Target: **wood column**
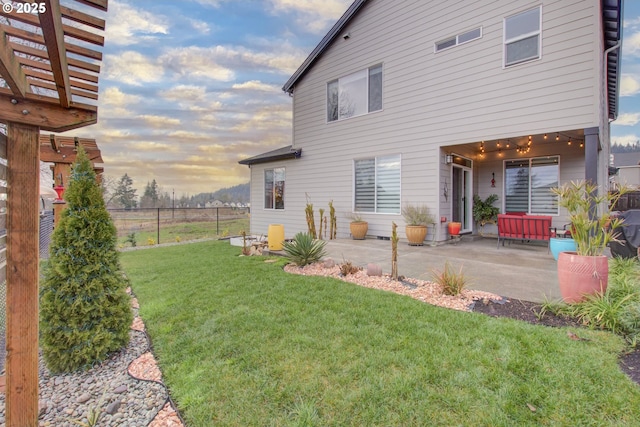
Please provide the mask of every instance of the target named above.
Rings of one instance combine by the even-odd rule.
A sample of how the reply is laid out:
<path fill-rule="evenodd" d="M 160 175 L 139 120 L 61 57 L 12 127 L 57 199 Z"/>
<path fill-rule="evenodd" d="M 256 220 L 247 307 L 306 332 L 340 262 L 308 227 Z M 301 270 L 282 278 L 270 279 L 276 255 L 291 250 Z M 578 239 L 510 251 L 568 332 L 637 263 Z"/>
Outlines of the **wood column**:
<path fill-rule="evenodd" d="M 7 126 L 7 163 L 8 167 L 7 190 L 7 319 L 6 346 L 7 351 L 6 372 L 6 403 L 5 414 L 7 427 L 38 427 L 38 327 L 39 315 L 38 311 L 39 251 L 39 182 L 40 178 L 39 155 L 39 127 L 24 125 L 9 122 Z"/>

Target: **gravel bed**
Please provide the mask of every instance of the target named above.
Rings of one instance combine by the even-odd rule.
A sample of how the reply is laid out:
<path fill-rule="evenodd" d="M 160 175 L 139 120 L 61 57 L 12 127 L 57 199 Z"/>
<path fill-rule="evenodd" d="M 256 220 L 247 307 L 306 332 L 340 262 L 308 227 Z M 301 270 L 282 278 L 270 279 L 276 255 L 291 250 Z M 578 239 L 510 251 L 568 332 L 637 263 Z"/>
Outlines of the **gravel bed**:
<path fill-rule="evenodd" d="M 39 362 L 39 426 L 75 427 L 79 423 L 87 423 L 87 413 L 100 408 L 102 412 L 98 426 L 147 426 L 167 401 L 168 394 L 164 385 L 150 381 L 141 381 L 130 376 L 127 372 L 128 365 L 150 348 L 144 332 L 130 331 L 130 344 L 124 349 L 116 353 L 100 364 L 86 371 L 67 374 L 52 375 L 46 367 L 41 356 Z M 5 397 L 3 393 L 0 397 L 0 424 L 4 426 Z"/>
<path fill-rule="evenodd" d="M 445 295 L 442 290 L 442 286 L 432 282 L 410 278 L 405 278 L 401 280 L 393 280 L 389 275 L 375 276 L 370 276 L 363 270 L 344 276 L 340 272 L 340 267 L 329 261 L 310 264 L 303 267 L 299 267 L 291 264 L 284 267 L 285 271 L 293 274 L 325 276 L 336 278 L 365 287 L 384 290 L 408 296 L 430 304 L 457 310 L 470 311 L 474 301 L 487 299 L 492 300 L 500 300 L 500 296 L 487 292 L 464 289 L 458 296 Z"/>

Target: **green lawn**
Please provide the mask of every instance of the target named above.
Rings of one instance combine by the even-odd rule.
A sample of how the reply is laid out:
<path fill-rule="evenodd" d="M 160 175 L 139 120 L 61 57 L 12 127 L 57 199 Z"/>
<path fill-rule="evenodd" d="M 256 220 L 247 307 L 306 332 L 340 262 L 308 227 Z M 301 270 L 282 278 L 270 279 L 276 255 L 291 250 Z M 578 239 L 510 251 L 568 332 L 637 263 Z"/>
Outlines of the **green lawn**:
<path fill-rule="evenodd" d="M 217 225 L 215 221 L 203 221 L 168 223 L 160 223 L 160 243 L 169 243 L 177 241 L 184 241 L 215 237 L 233 235 L 239 235 L 241 231 L 249 229 L 249 222 L 248 218 L 240 218 L 242 219 L 221 220 Z M 138 228 L 132 227 L 120 229 L 118 243 L 124 246 L 131 246 L 127 239 L 130 232 L 135 232 L 135 237 L 137 242 L 137 246 L 144 246 L 158 243 L 157 224 L 147 222 L 144 228 Z"/>
<path fill-rule="evenodd" d="M 629 380 L 617 367 L 617 353 L 624 347 L 620 338 L 606 332 L 578 331 L 590 341 L 575 341 L 567 338 L 567 331 L 439 308 L 412 299 L 327 278 L 291 275 L 282 271 L 282 263 L 265 263 L 262 257 L 238 257 L 240 249 L 225 242 L 209 242 L 122 253 L 122 263 L 130 279 L 168 387 L 189 427 L 202 426 L 509 426 L 534 425 L 571 426 L 634 425 L 640 418 L 640 388 Z"/>

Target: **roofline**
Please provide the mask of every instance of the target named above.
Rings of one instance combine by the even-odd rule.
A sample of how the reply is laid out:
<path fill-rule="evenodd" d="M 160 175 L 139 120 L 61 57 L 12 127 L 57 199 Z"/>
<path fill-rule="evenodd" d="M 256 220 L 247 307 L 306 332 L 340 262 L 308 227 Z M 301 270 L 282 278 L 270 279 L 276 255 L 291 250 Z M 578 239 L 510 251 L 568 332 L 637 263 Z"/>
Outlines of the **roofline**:
<path fill-rule="evenodd" d="M 282 91 L 292 94 L 296 83 L 325 51 L 331 43 L 350 21 L 365 3 L 368 0 L 355 0 L 347 10 L 309 55 L 298 69 L 294 73 L 284 85 Z"/>
<path fill-rule="evenodd" d="M 291 148 L 291 146 L 288 146 L 281 149 L 274 150 L 270 152 L 265 153 L 249 158 L 241 160 L 237 163 L 250 166 L 254 164 L 274 162 L 274 161 L 290 159 L 297 159 L 301 157 L 302 148 L 296 149 Z M 288 149 L 290 150 L 285 152 L 282 151 Z"/>

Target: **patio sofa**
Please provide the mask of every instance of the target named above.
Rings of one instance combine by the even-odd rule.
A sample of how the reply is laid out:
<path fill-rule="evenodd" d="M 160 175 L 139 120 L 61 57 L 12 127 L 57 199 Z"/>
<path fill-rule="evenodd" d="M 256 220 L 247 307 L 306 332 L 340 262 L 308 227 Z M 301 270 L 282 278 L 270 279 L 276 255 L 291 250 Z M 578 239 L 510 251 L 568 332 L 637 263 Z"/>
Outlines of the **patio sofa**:
<path fill-rule="evenodd" d="M 530 215 L 519 213 L 511 214 L 498 214 L 498 249 L 501 241 L 504 247 L 504 240 L 539 241 L 545 241 L 549 242 L 551 236 L 552 220 L 552 216 Z"/>

